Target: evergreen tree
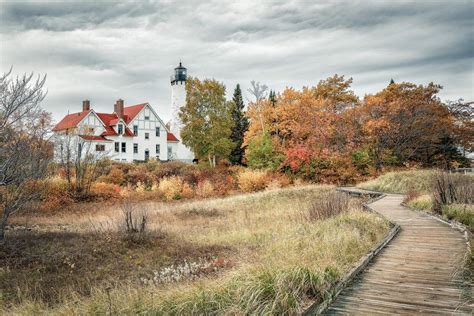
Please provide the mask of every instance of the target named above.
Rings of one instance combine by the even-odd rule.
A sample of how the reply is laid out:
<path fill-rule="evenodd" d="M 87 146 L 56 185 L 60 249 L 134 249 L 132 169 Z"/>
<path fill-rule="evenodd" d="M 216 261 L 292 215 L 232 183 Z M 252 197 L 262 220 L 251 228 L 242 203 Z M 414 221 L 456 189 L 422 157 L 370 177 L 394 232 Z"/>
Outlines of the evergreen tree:
<path fill-rule="evenodd" d="M 276 104 L 276 95 L 275 91 L 271 90 L 270 91 L 269 96 L 269 100 L 272 104 L 274 108 Z"/>
<path fill-rule="evenodd" d="M 234 106 L 232 112 L 232 117 L 234 125 L 232 130 L 231 139 L 235 146 L 232 151 L 229 157 L 231 163 L 235 165 L 242 164 L 242 159 L 244 155 L 245 150 L 242 146 L 244 138 L 244 135 L 248 128 L 249 123 L 247 118 L 244 114 L 244 104 L 241 89 L 238 83 L 234 91 L 233 100 Z"/>
<path fill-rule="evenodd" d="M 390 85 L 395 84 L 395 82 L 393 78 L 390 80 L 389 86 Z"/>

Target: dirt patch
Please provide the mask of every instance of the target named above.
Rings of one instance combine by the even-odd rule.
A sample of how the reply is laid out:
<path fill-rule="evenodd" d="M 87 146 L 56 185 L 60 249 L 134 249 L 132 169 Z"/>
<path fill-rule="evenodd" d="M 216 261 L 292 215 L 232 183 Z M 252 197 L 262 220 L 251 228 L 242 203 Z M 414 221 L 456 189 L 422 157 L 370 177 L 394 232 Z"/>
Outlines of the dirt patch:
<path fill-rule="evenodd" d="M 152 232 L 146 242 L 138 244 L 127 241 L 117 234 L 80 233 L 64 232 L 48 232 L 21 230 L 9 231 L 8 242 L 0 248 L 0 290 L 3 296 L 2 300 L 7 304 L 18 303 L 18 297 L 40 300 L 54 305 L 66 298 L 65 293 L 76 293 L 82 295 L 89 295 L 91 287 L 102 286 L 113 286 L 121 282 L 138 283 L 141 276 L 152 270 L 157 270 L 186 260 L 191 261 L 198 260 L 202 258 L 226 258 L 232 256 L 232 249 L 218 245 L 199 246 L 162 233 L 154 235 Z"/>
<path fill-rule="evenodd" d="M 223 212 L 215 208 L 195 207 L 191 207 L 191 208 L 178 211 L 174 213 L 177 218 L 184 220 L 195 219 L 200 217 L 209 218 L 220 217 L 225 216 Z"/>

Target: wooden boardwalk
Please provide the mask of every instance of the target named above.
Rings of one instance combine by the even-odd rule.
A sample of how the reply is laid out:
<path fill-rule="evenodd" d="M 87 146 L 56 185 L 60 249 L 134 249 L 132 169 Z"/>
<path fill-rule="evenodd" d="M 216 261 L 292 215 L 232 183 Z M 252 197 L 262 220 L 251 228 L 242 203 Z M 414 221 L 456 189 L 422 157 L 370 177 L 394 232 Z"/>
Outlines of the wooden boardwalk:
<path fill-rule="evenodd" d="M 388 194 L 383 198 L 369 205 L 375 210 L 401 226 L 400 232 L 356 278 L 340 294 L 326 312 L 327 315 L 369 315 L 376 314 L 399 315 L 427 314 L 432 315 L 473 315 L 472 292 L 472 284 L 464 284 L 462 278 L 462 261 L 467 249 L 466 241 L 461 232 L 425 214 L 413 211 L 400 205 L 403 199 L 402 195 Z"/>

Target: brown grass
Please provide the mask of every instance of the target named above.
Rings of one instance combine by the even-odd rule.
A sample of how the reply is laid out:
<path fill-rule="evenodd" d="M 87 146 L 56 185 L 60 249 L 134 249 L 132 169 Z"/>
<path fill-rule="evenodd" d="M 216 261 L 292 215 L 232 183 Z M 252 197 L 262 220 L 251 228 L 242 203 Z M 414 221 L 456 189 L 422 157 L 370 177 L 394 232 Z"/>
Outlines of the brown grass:
<path fill-rule="evenodd" d="M 330 191 L 323 194 L 316 199 L 311 202 L 308 208 L 303 210 L 302 214 L 305 219 L 310 221 L 321 220 L 349 212 L 354 207 L 351 207 L 351 199 L 348 194 L 343 193 L 335 191 Z"/>
<path fill-rule="evenodd" d="M 228 256 L 231 252 L 231 248 L 216 245 L 200 246 L 192 244 L 174 236 L 161 234 L 157 236 L 151 233 L 146 243 L 139 244 L 123 239 L 121 234 L 54 232 L 40 232 L 21 230 L 9 234 L 9 242 L 0 251 L 0 290 L 4 304 L 14 304 L 26 299 L 43 301 L 53 305 L 69 299 L 68 294 L 74 293 L 87 296 L 91 294 L 91 288 L 99 286 L 104 287 L 117 285 L 124 281 L 136 283 L 141 275 L 148 273 L 153 269 L 158 269 L 185 260 L 196 260 L 200 258 L 209 258 L 217 256 Z"/>
<path fill-rule="evenodd" d="M 434 211 L 441 214 L 443 205 L 458 204 L 474 204 L 474 177 L 468 176 L 451 174 L 446 172 L 438 171 L 433 176 Z"/>

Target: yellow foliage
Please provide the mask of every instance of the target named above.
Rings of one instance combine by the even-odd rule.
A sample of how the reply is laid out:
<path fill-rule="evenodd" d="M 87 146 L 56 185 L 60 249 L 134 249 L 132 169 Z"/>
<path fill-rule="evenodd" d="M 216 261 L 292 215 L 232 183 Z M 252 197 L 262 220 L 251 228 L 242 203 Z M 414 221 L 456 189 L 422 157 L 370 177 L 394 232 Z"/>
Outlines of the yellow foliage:
<path fill-rule="evenodd" d="M 165 177 L 160 180 L 159 185 L 159 191 L 163 194 L 166 199 L 166 200 L 181 199 L 181 194 L 183 190 L 183 180 L 178 176 L 172 176 L 170 177 Z"/>
<path fill-rule="evenodd" d="M 265 171 L 251 170 L 241 172 L 238 176 L 238 185 L 240 189 L 244 192 L 253 192 L 265 189 L 267 185 L 268 178 L 268 173 Z"/>

